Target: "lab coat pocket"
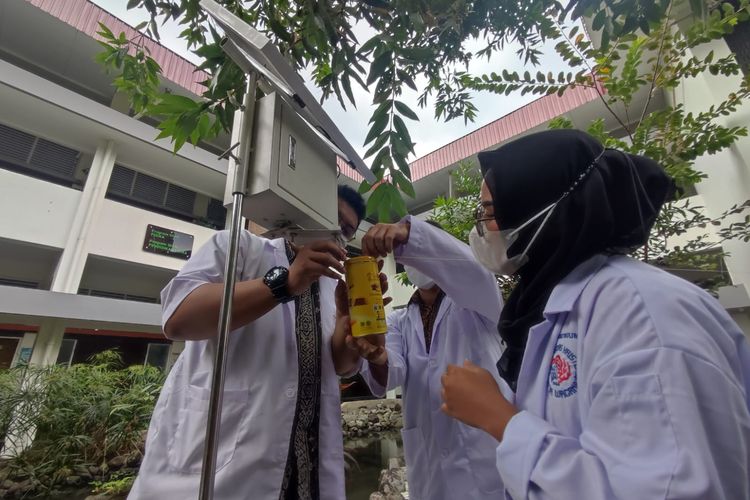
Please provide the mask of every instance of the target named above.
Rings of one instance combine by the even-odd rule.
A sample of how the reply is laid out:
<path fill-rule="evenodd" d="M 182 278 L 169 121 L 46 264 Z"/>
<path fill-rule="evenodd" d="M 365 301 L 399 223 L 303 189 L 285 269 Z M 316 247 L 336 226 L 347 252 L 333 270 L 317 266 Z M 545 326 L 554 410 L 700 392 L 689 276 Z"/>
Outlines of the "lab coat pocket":
<path fill-rule="evenodd" d="M 192 474 L 196 474 L 201 472 L 203 454 L 207 424 L 210 390 L 206 388 L 190 385 L 186 391 L 183 407 L 178 410 L 177 423 L 173 437 L 167 446 L 167 459 L 170 469 L 176 472 Z M 217 470 L 222 469 L 232 460 L 245 416 L 247 412 L 249 391 L 245 390 L 224 390 L 217 457 Z"/>
<path fill-rule="evenodd" d="M 503 486 L 497 466 L 496 459 L 497 453 L 496 451 L 498 444 L 496 440 L 484 432 L 472 427 L 460 424 L 463 436 L 463 446 L 470 465 L 471 472 L 479 491 L 486 494 L 499 493 Z"/>
<path fill-rule="evenodd" d="M 636 374 L 610 377 L 609 390 L 615 402 L 614 411 L 606 412 L 612 417 L 608 434 L 609 446 L 619 453 L 618 463 L 610 469 L 610 475 L 616 494 L 636 498 L 661 498 L 667 496 L 678 454 L 676 437 L 671 416 L 663 394 L 659 374 Z M 634 470 L 648 471 L 649 481 L 639 485 L 633 485 L 632 480 Z"/>
<path fill-rule="evenodd" d="M 421 429 L 418 426 L 401 430 L 404 451 L 404 455 L 407 467 L 407 481 L 409 489 L 410 497 L 417 500 L 429 500 L 426 496 L 426 487 L 425 482 L 427 478 L 419 471 L 424 471 L 427 458 L 424 440 Z"/>

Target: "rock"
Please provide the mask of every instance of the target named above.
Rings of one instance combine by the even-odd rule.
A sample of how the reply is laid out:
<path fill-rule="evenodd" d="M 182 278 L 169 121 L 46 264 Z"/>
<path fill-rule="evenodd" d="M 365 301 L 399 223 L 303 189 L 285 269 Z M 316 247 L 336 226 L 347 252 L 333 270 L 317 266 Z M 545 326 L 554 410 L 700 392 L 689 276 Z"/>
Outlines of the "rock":
<path fill-rule="evenodd" d="M 389 459 L 388 465 L 389 469 L 404 468 L 405 468 L 405 462 L 403 458 L 404 457 L 393 457 Z"/>
<path fill-rule="evenodd" d="M 73 475 L 72 475 L 65 478 L 65 483 L 72 486 L 79 484 L 81 481 L 81 476 Z"/>
<path fill-rule="evenodd" d="M 117 456 L 108 461 L 107 465 L 108 465 L 111 470 L 117 470 L 121 468 L 126 464 L 127 460 L 127 458 L 123 456 Z"/>
<path fill-rule="evenodd" d="M 99 467 L 95 466 L 89 466 L 88 469 L 89 473 L 93 476 L 97 476 L 101 474 L 101 470 Z"/>

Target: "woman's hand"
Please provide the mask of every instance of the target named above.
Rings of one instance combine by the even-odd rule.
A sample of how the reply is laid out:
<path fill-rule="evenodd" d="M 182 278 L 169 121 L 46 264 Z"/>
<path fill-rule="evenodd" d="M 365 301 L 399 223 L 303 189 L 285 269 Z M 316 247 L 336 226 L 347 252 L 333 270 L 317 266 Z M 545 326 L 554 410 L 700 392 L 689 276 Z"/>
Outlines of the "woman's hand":
<path fill-rule="evenodd" d="M 505 428 L 510 420 L 519 410 L 505 399 L 493 377 L 488 371 L 473 364 L 466 359 L 463 366 L 449 365 L 445 373 L 442 377 L 442 398 L 444 402 L 441 408 L 448 415 L 468 425 L 481 429 L 495 437 L 498 441 L 502 440 Z"/>

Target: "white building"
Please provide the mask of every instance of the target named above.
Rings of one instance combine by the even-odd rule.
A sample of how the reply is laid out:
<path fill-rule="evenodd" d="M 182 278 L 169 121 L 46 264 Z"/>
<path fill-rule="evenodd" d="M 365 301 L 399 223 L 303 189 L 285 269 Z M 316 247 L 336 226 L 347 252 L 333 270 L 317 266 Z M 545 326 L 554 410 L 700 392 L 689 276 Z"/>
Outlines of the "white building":
<path fill-rule="evenodd" d="M 0 211 L 0 332 L 0 369 L 30 360 L 41 364 L 78 362 L 107 347 L 120 347 L 127 363 L 149 363 L 167 368 L 182 348 L 160 334 L 159 291 L 179 269 L 185 259 L 144 250 L 150 233 L 152 250 L 161 251 L 168 240 L 184 241 L 196 250 L 224 223 L 225 211 L 222 206 L 227 164 L 216 155 L 228 147 L 228 136 L 197 148 L 187 145 L 174 155 L 168 141 L 153 141 L 158 132 L 149 122 L 130 117 L 124 97 L 115 93 L 109 77 L 92 58 L 101 49 L 94 38 L 100 20 L 116 33 L 134 30 L 87 0 L 3 0 L 0 4 Z M 552 118 L 564 114 L 581 127 L 603 114 L 595 92 L 576 88 L 562 96 L 543 97 L 411 163 L 417 198 L 408 202 L 411 213 L 424 215 L 437 195 L 450 193 L 450 172 L 460 160 L 474 158 L 477 152 L 497 146 L 518 135 L 544 129 Z M 703 158 L 698 165 L 709 172 L 710 178 L 697 186 L 697 204 L 705 205 L 710 215 L 717 215 L 730 205 L 750 199 L 750 139 L 745 138 L 720 155 Z M 726 263 L 734 286 L 721 290 L 720 300 L 750 335 L 750 243 L 731 243 Z M 202 76 L 191 63 L 152 41 L 151 53 L 164 69 L 163 87 L 173 92 L 194 96 L 200 94 Z M 727 81 L 706 76 L 686 85 L 675 98 L 694 107 L 724 98 Z M 412 291 L 391 281 L 395 305 L 404 305 Z M 731 119 L 747 125 L 750 112 L 746 107 Z M 655 96 L 652 106 L 664 105 L 672 96 Z M 716 42 L 717 56 L 729 51 L 726 42 Z M 358 180 L 354 174 L 346 181 L 356 187 Z M 392 261 L 386 270 L 396 272 Z"/>
<path fill-rule="evenodd" d="M 151 124 L 130 117 L 122 96 L 115 94 L 111 79 L 93 59 L 101 48 L 93 37 L 101 20 L 117 33 L 133 29 L 86 0 L 55 2 L 7 0 L 0 2 L 0 189 L 0 347 L 0 368 L 28 360 L 44 363 L 80 361 L 107 347 L 119 347 L 127 363 L 150 363 L 165 367 L 179 350 L 160 334 L 159 291 L 180 268 L 184 259 L 143 250 L 149 225 L 189 235 L 194 250 L 224 225 L 225 213 L 222 203 L 227 163 L 216 158 L 221 142 L 201 148 L 185 147 L 175 156 L 168 141 L 153 141 L 158 132 Z M 164 87 L 182 94 L 200 93 L 200 76 L 188 62 L 153 42 L 150 49 L 165 71 Z M 171 235 L 155 234 L 162 241 Z M 157 241 L 151 247 L 163 248 Z"/>

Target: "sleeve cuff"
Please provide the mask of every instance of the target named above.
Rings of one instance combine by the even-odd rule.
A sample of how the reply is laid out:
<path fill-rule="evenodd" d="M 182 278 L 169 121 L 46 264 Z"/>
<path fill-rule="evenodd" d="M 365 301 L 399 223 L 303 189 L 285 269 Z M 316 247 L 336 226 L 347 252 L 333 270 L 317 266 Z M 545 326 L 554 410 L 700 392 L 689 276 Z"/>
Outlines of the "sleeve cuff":
<path fill-rule="evenodd" d="M 398 222 L 402 224 L 409 222 L 410 226 L 409 238 L 406 244 L 398 246 L 394 250 L 394 258 L 398 261 L 401 256 L 408 256 L 412 253 L 411 249 L 418 249 L 423 247 L 423 236 L 421 233 L 420 225 L 424 222 L 410 215 L 407 215 Z"/>
<path fill-rule="evenodd" d="M 547 435 L 553 431 L 550 425 L 542 419 L 526 411 L 522 411 L 511 418 L 505 430 L 503 440 L 496 449 L 496 465 L 506 489 L 513 498 L 527 498 L 531 475 Z"/>
<path fill-rule="evenodd" d="M 369 368 L 369 363 L 362 363 L 360 373 L 373 394 L 374 396 L 379 397 L 384 397 L 387 391 L 387 387 L 380 384 L 372 375 Z M 391 367 L 389 362 L 388 375 L 388 380 L 391 381 Z"/>
<path fill-rule="evenodd" d="M 209 282 L 206 281 L 192 280 L 193 279 L 180 280 L 179 278 L 175 278 L 162 293 L 162 328 L 163 330 L 167 322 L 187 296 L 199 287 Z"/>
<path fill-rule="evenodd" d="M 361 372 L 362 372 L 363 368 L 363 359 L 359 358 L 355 367 L 353 369 L 348 372 L 340 375 L 340 377 L 344 378 L 348 378 L 352 377 Z"/>

